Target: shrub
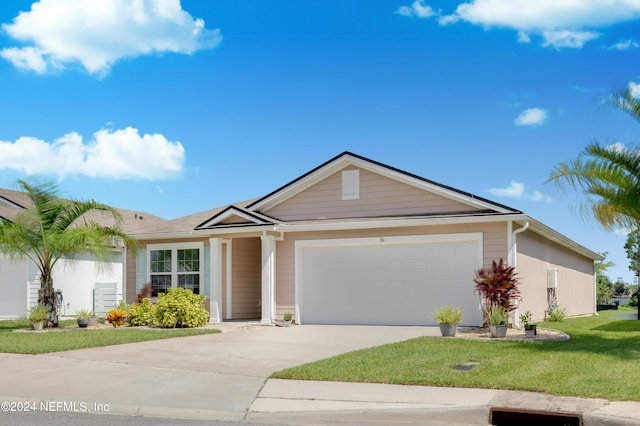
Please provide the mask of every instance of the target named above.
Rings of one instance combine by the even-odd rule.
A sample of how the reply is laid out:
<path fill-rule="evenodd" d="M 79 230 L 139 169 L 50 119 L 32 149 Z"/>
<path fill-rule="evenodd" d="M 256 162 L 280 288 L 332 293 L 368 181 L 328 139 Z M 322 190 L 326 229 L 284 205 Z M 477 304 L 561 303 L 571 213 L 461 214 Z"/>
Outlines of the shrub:
<path fill-rule="evenodd" d="M 118 309 L 128 312 L 129 307 L 125 301 L 126 300 L 120 300 L 114 309 Z"/>
<path fill-rule="evenodd" d="M 518 286 L 519 282 L 514 267 L 506 265 L 501 258 L 499 262 L 493 261 L 491 267 L 478 269 L 475 273 L 473 280 L 475 284 L 475 289 L 480 293 L 484 300 L 485 306 L 484 311 L 486 320 L 487 318 L 486 314 L 490 313 L 494 306 L 502 307 L 507 313 L 517 308 L 511 304 L 511 299 L 520 299 Z"/>
<path fill-rule="evenodd" d="M 462 310 L 458 308 L 454 308 L 450 306 L 438 307 L 435 312 L 433 317 L 439 324 L 443 324 L 456 325 L 461 321 L 463 314 Z"/>
<path fill-rule="evenodd" d="M 105 318 L 105 320 L 112 324 L 115 327 L 121 326 L 123 324 L 124 320 L 127 316 L 127 312 L 125 310 L 118 308 L 117 308 L 108 312 Z"/>
<path fill-rule="evenodd" d="M 159 299 L 155 306 L 154 323 L 162 327 L 200 327 L 205 325 L 209 318 L 209 313 L 204 307 L 205 295 L 195 295 L 190 289 L 178 288 L 168 290 L 166 294 L 159 294 Z"/>
<path fill-rule="evenodd" d="M 490 309 L 486 310 L 484 314 L 487 321 L 490 325 L 503 325 L 507 323 L 507 311 L 503 307 L 498 305 L 493 305 Z"/>
<path fill-rule="evenodd" d="M 554 307 L 556 308 L 550 310 L 549 313 L 549 321 L 556 322 L 562 322 L 566 317 L 566 309 L 558 307 Z"/>
<path fill-rule="evenodd" d="M 29 311 L 29 320 L 33 323 L 37 323 L 41 321 L 43 321 L 47 318 L 48 314 L 47 310 L 45 306 L 41 304 L 39 304 L 35 306 Z"/>
<path fill-rule="evenodd" d="M 152 295 L 153 291 L 153 287 L 152 287 L 151 283 L 146 283 L 138 292 L 136 296 L 136 300 L 139 305 L 143 303 L 144 299 L 148 298 Z"/>
<path fill-rule="evenodd" d="M 128 313 L 128 321 L 131 326 L 148 326 L 153 325 L 155 310 L 155 305 L 148 298 L 144 298 L 139 305 L 130 305 Z"/>
<path fill-rule="evenodd" d="M 93 312 L 87 309 L 82 309 L 77 311 L 76 312 L 76 318 L 79 320 L 88 320 L 92 315 L 93 317 Z"/>

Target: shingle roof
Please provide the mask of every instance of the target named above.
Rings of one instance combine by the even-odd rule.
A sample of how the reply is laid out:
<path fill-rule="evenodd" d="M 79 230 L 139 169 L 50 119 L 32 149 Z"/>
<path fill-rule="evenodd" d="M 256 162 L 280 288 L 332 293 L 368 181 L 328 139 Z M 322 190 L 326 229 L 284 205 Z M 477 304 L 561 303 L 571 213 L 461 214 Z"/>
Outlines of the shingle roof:
<path fill-rule="evenodd" d="M 137 234 L 145 232 L 145 228 L 156 226 L 167 222 L 167 220 L 145 212 L 116 208 L 122 216 L 123 221 L 122 226 L 124 232 L 128 234 Z M 0 217 L 11 220 L 17 215 L 33 204 L 27 195 L 23 192 L 0 188 Z M 114 219 L 110 216 L 97 211 L 93 211 L 84 216 L 88 219 L 91 219 L 104 226 L 111 226 L 115 224 Z"/>

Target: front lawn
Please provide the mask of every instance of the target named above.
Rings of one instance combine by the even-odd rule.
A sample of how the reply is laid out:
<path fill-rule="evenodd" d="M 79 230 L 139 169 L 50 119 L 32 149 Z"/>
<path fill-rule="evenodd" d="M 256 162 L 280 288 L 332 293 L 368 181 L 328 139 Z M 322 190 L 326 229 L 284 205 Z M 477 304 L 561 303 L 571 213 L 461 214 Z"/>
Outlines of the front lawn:
<path fill-rule="evenodd" d="M 424 337 L 353 352 L 273 373 L 272 378 L 310 380 L 366 382 L 397 384 L 508 389 L 542 392 L 559 395 L 640 401 L 640 375 L 637 370 L 640 363 L 640 321 L 614 319 L 616 315 L 635 313 L 636 310 L 622 308 L 618 311 L 603 311 L 600 316 L 567 320 L 559 323 L 540 323 L 538 327 L 558 329 L 570 335 L 572 340 L 553 342 L 529 342 L 465 340 L 456 338 Z M 480 362 L 469 371 L 452 369 L 467 362 Z"/>
<path fill-rule="evenodd" d="M 105 346 L 169 338 L 217 333 L 221 330 L 211 329 L 147 329 L 132 327 L 97 329 L 72 329 L 68 330 L 35 332 L 11 332 L 16 329 L 29 328 L 29 320 L 7 320 L 0 322 L 0 352 L 14 353 L 35 354 Z M 77 322 L 74 320 L 69 322 L 62 322 L 61 325 L 69 325 Z"/>

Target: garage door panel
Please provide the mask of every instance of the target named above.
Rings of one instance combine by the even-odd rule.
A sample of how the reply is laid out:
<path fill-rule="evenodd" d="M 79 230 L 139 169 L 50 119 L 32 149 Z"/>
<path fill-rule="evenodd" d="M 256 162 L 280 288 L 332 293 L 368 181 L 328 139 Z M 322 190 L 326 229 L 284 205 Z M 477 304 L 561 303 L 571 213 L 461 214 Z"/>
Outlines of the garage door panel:
<path fill-rule="evenodd" d="M 474 292 L 471 277 L 481 258 L 481 245 L 476 239 L 471 241 L 390 243 L 380 244 L 352 244 L 303 247 L 300 251 L 301 260 L 299 266 L 301 319 L 304 323 L 352 324 L 432 325 L 436 322 L 431 318 L 433 311 L 439 306 L 450 304 L 461 307 L 465 312 L 464 324 L 477 325 L 481 320 L 478 297 Z"/>

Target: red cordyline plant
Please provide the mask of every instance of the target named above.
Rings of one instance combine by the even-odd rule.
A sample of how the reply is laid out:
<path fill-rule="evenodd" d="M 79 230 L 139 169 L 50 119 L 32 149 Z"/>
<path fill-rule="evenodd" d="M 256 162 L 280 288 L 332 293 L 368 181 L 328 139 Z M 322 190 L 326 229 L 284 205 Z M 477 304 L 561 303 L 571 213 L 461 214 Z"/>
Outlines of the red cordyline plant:
<path fill-rule="evenodd" d="M 520 299 L 520 292 L 518 288 L 519 281 L 516 276 L 515 267 L 506 265 L 501 257 L 500 262 L 493 261 L 491 267 L 478 269 L 473 280 L 475 283 L 475 289 L 482 295 L 485 305 L 485 310 L 488 311 L 494 306 L 501 306 L 507 313 L 517 308 L 510 303 L 514 299 Z"/>

